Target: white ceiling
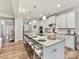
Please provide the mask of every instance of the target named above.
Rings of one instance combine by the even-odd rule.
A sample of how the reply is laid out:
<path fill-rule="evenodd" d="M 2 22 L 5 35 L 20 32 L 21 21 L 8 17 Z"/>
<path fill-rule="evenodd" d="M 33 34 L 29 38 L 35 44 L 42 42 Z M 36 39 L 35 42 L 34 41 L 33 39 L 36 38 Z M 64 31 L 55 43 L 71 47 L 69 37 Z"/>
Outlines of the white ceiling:
<path fill-rule="evenodd" d="M 72 8 L 73 8 L 79 5 L 79 0 L 0 0 L 0 14 L 4 14 L 12 16 L 17 16 L 17 15 L 22 13 L 22 11 L 19 12 L 19 9 L 23 10 L 23 8 L 26 12 L 22 15 L 33 17 L 39 17 L 40 15 L 41 14 L 47 16 L 53 14 L 58 13 L 65 10 Z M 58 9 L 57 4 L 61 4 L 61 7 L 59 8 Z M 37 6 L 36 7 L 36 8 L 33 7 Z"/>
<path fill-rule="evenodd" d="M 19 7 L 26 10 L 25 16 L 26 14 L 26 16 L 35 17 L 39 17 L 40 15 L 40 14 L 48 16 L 49 13 L 50 15 L 53 14 L 60 12 L 64 10 L 72 8 L 79 5 L 79 0 L 20 0 L 20 4 Z M 61 7 L 59 8 L 58 9 L 57 4 L 61 4 Z M 34 8 L 34 6 L 37 6 L 37 8 Z"/>
<path fill-rule="evenodd" d="M 0 0 L 0 16 L 11 16 L 12 18 L 13 14 L 13 8 L 12 7 L 11 0 Z"/>

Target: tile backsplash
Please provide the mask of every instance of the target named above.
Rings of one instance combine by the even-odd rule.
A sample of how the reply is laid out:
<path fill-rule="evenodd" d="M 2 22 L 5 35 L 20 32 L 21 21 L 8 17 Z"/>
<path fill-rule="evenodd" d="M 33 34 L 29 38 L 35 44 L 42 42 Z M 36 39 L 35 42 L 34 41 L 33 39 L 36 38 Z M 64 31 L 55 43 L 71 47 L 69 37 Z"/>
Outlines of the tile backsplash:
<path fill-rule="evenodd" d="M 68 29 L 57 29 L 56 30 L 57 33 L 67 34 L 68 33 Z M 70 34 L 74 34 L 74 29 L 69 29 L 70 30 Z"/>

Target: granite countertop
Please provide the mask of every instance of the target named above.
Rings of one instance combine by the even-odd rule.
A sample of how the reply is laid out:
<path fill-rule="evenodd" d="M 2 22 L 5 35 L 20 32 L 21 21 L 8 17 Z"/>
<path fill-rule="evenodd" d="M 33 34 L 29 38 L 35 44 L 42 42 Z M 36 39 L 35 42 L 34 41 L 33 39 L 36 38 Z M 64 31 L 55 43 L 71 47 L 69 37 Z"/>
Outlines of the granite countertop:
<path fill-rule="evenodd" d="M 47 39 L 47 36 L 46 35 L 42 36 L 40 36 L 34 33 L 27 33 L 29 34 L 24 34 L 28 36 L 39 43 L 42 44 L 43 47 L 46 47 L 56 44 L 65 40 L 64 38 L 56 38 L 56 40 L 50 39 L 52 40 Z M 38 41 L 41 40 L 47 40 L 43 42 Z M 35 36 L 37 37 L 34 37 Z"/>
<path fill-rule="evenodd" d="M 65 39 L 61 40 L 63 39 L 51 40 L 44 39 L 47 41 L 43 42 L 38 41 L 39 39 L 38 37 L 37 39 L 33 39 L 35 40 L 39 43 L 43 45 L 45 47 L 47 47 L 55 44 L 60 42 L 64 40 Z"/>

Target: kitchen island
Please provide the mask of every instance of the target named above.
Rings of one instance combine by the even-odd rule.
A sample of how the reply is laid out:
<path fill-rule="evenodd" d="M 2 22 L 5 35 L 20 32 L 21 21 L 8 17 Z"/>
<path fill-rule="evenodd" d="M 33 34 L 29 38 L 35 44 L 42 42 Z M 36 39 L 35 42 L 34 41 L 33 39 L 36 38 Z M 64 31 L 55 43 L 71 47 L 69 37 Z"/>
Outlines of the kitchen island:
<path fill-rule="evenodd" d="M 35 54 L 36 52 L 36 55 L 40 58 L 33 58 L 36 59 L 64 59 L 64 38 L 58 38 L 56 37 L 55 39 L 51 39 L 51 40 L 47 38 L 47 35 L 46 34 L 41 36 L 34 33 L 26 33 L 28 34 L 24 34 L 24 44 L 28 45 L 27 44 L 32 48 L 30 48 L 32 53 L 33 50 Z M 33 54 L 31 53 L 27 52 L 30 54 Z"/>

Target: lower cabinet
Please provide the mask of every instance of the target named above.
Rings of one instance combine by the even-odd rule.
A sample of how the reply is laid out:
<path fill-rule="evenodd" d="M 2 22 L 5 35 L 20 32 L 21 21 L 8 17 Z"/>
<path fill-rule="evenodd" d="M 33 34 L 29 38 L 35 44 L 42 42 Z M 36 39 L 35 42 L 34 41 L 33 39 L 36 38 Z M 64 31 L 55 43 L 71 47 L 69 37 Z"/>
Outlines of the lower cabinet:
<path fill-rule="evenodd" d="M 49 46 L 48 48 L 44 48 L 43 51 L 43 59 L 64 59 L 64 41 L 59 43 L 58 43 L 54 45 Z"/>
<path fill-rule="evenodd" d="M 41 59 L 35 52 L 34 54 L 34 59 Z"/>
<path fill-rule="evenodd" d="M 65 46 L 71 49 L 75 50 L 75 40 L 76 42 L 74 34 L 73 36 L 67 35 L 66 35 L 65 39 L 66 38 L 65 42 Z"/>
<path fill-rule="evenodd" d="M 24 39 L 23 41 L 26 51 L 28 55 L 29 59 L 41 59 L 36 53 L 33 49 L 31 45 Z"/>

